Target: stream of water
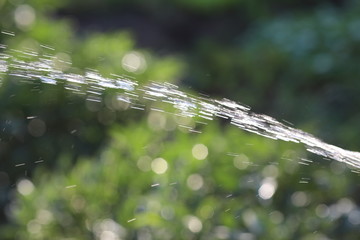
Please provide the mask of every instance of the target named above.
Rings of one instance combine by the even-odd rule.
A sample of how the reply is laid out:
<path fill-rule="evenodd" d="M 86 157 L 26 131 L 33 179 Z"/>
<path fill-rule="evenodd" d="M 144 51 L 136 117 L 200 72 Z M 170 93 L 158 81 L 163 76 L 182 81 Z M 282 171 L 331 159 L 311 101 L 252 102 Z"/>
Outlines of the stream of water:
<path fill-rule="evenodd" d="M 101 96 L 106 89 L 115 89 L 118 91 L 117 100 L 124 103 L 129 104 L 130 108 L 141 110 L 148 109 L 161 112 L 165 109 L 154 108 L 143 103 L 150 101 L 153 102 L 161 102 L 172 106 L 179 111 L 182 116 L 191 117 L 197 117 L 209 120 L 220 118 L 228 119 L 231 124 L 239 128 L 271 139 L 287 141 L 304 144 L 308 151 L 321 156 L 345 163 L 354 168 L 360 169 L 360 153 L 343 149 L 339 147 L 326 143 L 310 134 L 282 123 L 267 115 L 257 114 L 253 112 L 246 106 L 227 99 L 223 99 L 219 100 L 206 97 L 194 96 L 183 91 L 176 85 L 168 83 L 161 83 L 153 82 L 146 85 L 142 85 L 135 81 L 122 76 L 113 75 L 111 78 L 103 76 L 95 70 L 88 70 L 83 74 L 78 74 L 65 72 L 56 68 L 54 62 L 56 59 L 55 55 L 47 54 L 39 55 L 38 53 L 30 50 L 21 51 L 8 49 L 5 45 L 0 45 L 2 52 L 0 55 L 0 86 L 5 76 L 7 76 L 19 82 L 30 83 L 35 81 L 39 81 L 44 84 L 51 84 L 56 85 L 60 83 L 67 89 L 75 94 L 80 94 L 85 96 L 88 101 L 93 101 L 98 102 L 102 101 Z M 190 132 L 196 132 L 197 130 L 191 127 L 187 127 Z M 44 45 L 43 48 L 50 48 Z"/>

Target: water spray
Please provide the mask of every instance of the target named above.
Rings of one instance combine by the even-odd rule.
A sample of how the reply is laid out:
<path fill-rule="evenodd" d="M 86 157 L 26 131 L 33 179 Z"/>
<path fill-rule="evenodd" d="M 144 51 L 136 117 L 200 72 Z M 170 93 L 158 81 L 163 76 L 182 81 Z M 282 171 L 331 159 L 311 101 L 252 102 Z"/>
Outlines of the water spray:
<path fill-rule="evenodd" d="M 117 101 L 127 104 L 134 109 L 143 110 L 147 107 L 142 103 L 145 101 L 160 102 L 170 105 L 177 110 L 179 115 L 186 117 L 197 117 L 207 120 L 212 120 L 215 118 L 221 118 L 226 119 L 233 125 L 243 130 L 276 140 L 281 140 L 291 142 L 304 144 L 308 151 L 323 157 L 335 160 L 346 164 L 360 170 L 360 153 L 343 149 L 339 147 L 326 143 L 310 134 L 284 124 L 269 116 L 255 113 L 251 111 L 249 107 L 227 99 L 220 100 L 190 95 L 181 90 L 178 86 L 168 83 L 161 83 L 153 82 L 146 85 L 142 85 L 135 81 L 122 76 L 114 75 L 111 77 L 105 77 L 94 70 L 88 70 L 83 74 L 70 73 L 56 68 L 54 62 L 57 58 L 53 55 L 40 55 L 36 52 L 29 50 L 24 51 L 14 50 L 10 50 L 4 45 L 0 45 L 3 50 L 9 53 L 0 53 L 0 85 L 4 76 L 12 77 L 15 81 L 28 83 L 39 81 L 43 84 L 50 84 L 52 85 L 63 84 L 65 88 L 75 94 L 84 95 L 88 101 L 100 102 L 102 93 L 108 89 L 118 90 Z M 190 133 L 192 131 L 197 132 L 194 128 L 189 128 Z M 163 111 L 162 109 L 150 109 L 152 110 Z"/>

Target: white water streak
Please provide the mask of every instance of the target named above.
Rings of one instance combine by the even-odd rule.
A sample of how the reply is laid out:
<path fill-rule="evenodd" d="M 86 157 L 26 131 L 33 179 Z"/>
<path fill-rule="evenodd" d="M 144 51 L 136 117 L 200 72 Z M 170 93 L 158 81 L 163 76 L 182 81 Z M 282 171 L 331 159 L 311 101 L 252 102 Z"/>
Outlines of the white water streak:
<path fill-rule="evenodd" d="M 83 75 L 71 73 L 65 73 L 54 68 L 53 56 L 49 55 L 40 56 L 33 60 L 26 61 L 28 52 L 15 51 L 18 54 L 23 54 L 22 60 L 9 54 L 0 53 L 0 85 L 2 80 L 1 75 L 9 76 L 18 81 L 32 82 L 38 80 L 45 84 L 57 84 L 61 83 L 65 84 L 65 88 L 73 92 L 82 92 L 87 95 L 89 99 L 101 101 L 101 98 L 95 98 L 94 94 L 100 97 L 105 89 L 117 89 L 132 97 L 127 98 L 122 100 L 131 104 L 131 108 L 135 109 L 144 110 L 140 101 L 145 99 L 162 102 L 166 104 L 170 104 L 176 109 L 180 110 L 181 114 L 188 117 L 193 117 L 197 116 L 209 120 L 217 117 L 229 119 L 231 124 L 245 130 L 271 139 L 287 141 L 298 143 L 303 143 L 308 151 L 321 156 L 345 163 L 356 168 L 360 168 L 360 153 L 346 150 L 341 148 L 324 142 L 310 134 L 286 125 L 269 116 L 258 114 L 251 112 L 249 107 L 237 103 L 227 99 L 217 100 L 201 97 L 192 96 L 182 91 L 175 85 L 167 83 L 158 83 L 154 82 L 145 86 L 141 86 L 137 82 L 118 76 L 114 76 L 114 78 L 106 78 L 95 71 L 88 71 Z"/>

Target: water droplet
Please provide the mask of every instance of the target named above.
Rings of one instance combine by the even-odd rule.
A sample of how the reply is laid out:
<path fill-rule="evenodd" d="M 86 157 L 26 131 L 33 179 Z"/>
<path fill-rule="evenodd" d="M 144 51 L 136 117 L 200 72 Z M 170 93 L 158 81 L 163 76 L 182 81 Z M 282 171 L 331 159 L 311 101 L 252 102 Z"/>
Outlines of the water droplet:
<path fill-rule="evenodd" d="M 131 219 L 127 221 L 128 223 L 132 222 L 136 220 L 136 218 L 132 218 L 134 219 Z"/>
<path fill-rule="evenodd" d="M 11 36 L 15 36 L 15 33 L 11 31 L 8 31 L 2 30 L 1 33 L 7 35 Z"/>

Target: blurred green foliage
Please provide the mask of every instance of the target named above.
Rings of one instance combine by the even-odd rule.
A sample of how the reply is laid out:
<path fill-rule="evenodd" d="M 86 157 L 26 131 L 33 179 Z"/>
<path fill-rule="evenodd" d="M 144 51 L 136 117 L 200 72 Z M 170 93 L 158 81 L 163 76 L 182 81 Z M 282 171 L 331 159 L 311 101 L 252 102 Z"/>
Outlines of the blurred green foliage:
<path fill-rule="evenodd" d="M 342 226 L 343 218 L 332 219 L 325 217 L 328 209 L 355 204 L 350 199 L 340 197 L 348 195 L 348 185 L 357 179 L 356 175 L 352 175 L 341 165 L 334 163 L 333 170 L 319 168 L 317 164 L 305 166 L 287 157 L 303 154 L 298 146 L 276 142 L 253 135 L 239 132 L 228 126 L 221 129 L 213 123 L 203 128 L 201 134 L 190 134 L 174 128 L 168 132 L 154 126 L 149 115 L 147 123 L 141 122 L 127 126 L 115 126 L 111 131 L 112 139 L 105 150 L 94 159 L 81 158 L 74 167 L 68 168 L 69 158 L 64 155 L 55 175 L 42 168 L 38 169 L 34 179 L 35 187 L 28 187 L 29 193 L 22 189 L 23 184 L 33 185 L 23 180 L 18 185 L 18 190 L 23 193 L 11 206 L 13 219 L 22 220 L 14 227 L 17 231 L 15 237 L 21 239 L 47 239 L 52 237 L 82 239 L 106 239 L 105 235 L 114 235 L 113 239 L 311 239 L 319 239 L 326 236 L 356 239 L 358 232 L 357 226 L 349 224 Z M 265 181 L 275 181 L 278 188 L 275 198 L 266 200 L 259 197 L 258 190 Z M 165 120 L 170 126 L 180 120 L 170 114 L 152 113 Z M 300 185 L 299 181 L 304 175 L 303 171 L 310 172 L 315 176 L 308 184 Z M 241 155 L 223 154 L 241 148 Z M 163 159 L 165 165 L 159 164 L 158 159 Z M 9 235 L 14 234 L 8 227 Z M 331 183 L 323 182 L 332 179 Z M 326 193 L 318 194 L 327 189 Z M 327 208 L 324 204 L 331 204 Z"/>
<path fill-rule="evenodd" d="M 278 16 L 273 19 L 259 22 L 249 30 L 231 46 L 224 46 L 213 41 L 202 42 L 193 56 L 190 80 L 199 88 L 220 96 L 224 96 L 241 101 L 246 98 L 245 103 L 254 106 L 255 110 L 285 119 L 337 144 L 343 144 L 355 149 L 358 145 L 359 128 L 357 127 L 358 117 L 354 117 L 354 111 L 359 108 L 359 82 L 355 80 L 359 78 L 358 62 L 359 40 L 359 14 L 360 8 L 358 4 L 354 4 L 345 11 L 340 11 L 331 7 L 320 8 L 309 14 L 300 13 L 289 16 Z M 317 118 L 312 123 L 308 120 L 316 114 Z M 226 79 L 227 85 L 223 84 L 222 78 Z M 345 129 L 351 129 L 352 135 Z"/>
<path fill-rule="evenodd" d="M 202 134 L 185 133 L 180 124 L 196 124 L 194 120 L 179 119 L 174 115 L 114 108 L 110 103 L 115 91 L 107 90 L 102 94 L 103 102 L 95 104 L 65 90 L 64 85 L 46 86 L 38 82 L 33 85 L 18 84 L 14 76 L 5 76 L 0 87 L 0 167 L 1 239 L 245 239 L 357 239 L 359 235 L 360 215 L 360 188 L 357 175 L 341 164 L 324 160 L 305 152 L 301 146 L 266 139 L 245 133 L 220 120 L 201 127 Z M 87 69 L 95 69 L 105 76 L 112 74 L 124 75 L 143 84 L 154 81 L 183 84 L 217 97 L 227 97 L 253 106 L 255 110 L 286 120 L 333 143 L 359 151 L 359 87 L 360 5 L 355 1 L 270 1 L 230 0 L 192 1 L 185 0 L 129 1 L 0 0 L 0 30 L 14 32 L 15 37 L 0 33 L 0 41 L 12 49 L 26 49 L 55 55 L 59 61 L 56 67 L 67 72 L 83 73 Z M 43 136 L 34 136 L 28 131 L 32 120 L 27 116 L 37 116 L 46 127 Z M 136 56 L 141 66 L 136 70 L 126 67 L 126 59 Z M 313 163 L 299 162 L 301 158 L 312 159 Z M 71 66 L 63 65 L 61 61 L 72 62 Z M 41 45 L 49 46 L 55 50 L 44 49 Z"/>

